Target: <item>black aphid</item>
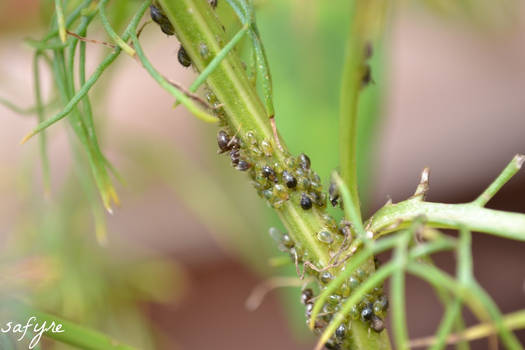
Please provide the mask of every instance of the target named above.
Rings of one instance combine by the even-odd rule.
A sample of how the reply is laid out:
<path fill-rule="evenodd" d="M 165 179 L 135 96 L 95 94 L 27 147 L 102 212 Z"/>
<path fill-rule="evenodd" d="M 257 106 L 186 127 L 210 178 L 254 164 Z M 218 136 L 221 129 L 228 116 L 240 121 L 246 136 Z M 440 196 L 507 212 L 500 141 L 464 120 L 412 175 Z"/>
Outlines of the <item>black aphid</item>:
<path fill-rule="evenodd" d="M 288 188 L 294 188 L 297 186 L 297 182 L 296 178 L 287 171 L 286 170 L 282 172 L 282 177 L 285 183 Z"/>
<path fill-rule="evenodd" d="M 191 59 L 188 55 L 186 51 L 182 45 L 181 45 L 178 52 L 177 57 L 180 64 L 185 67 L 189 67 L 192 63 Z"/>
<path fill-rule="evenodd" d="M 313 204 L 312 200 L 307 194 L 303 193 L 301 197 L 300 204 L 302 208 L 302 209 L 307 210 L 311 209 Z"/>
<path fill-rule="evenodd" d="M 163 32 L 168 35 L 174 35 L 174 29 L 171 23 L 164 13 L 161 9 L 151 4 L 150 9 L 150 15 L 153 21 L 157 23 L 160 27 L 162 31 Z"/>
<path fill-rule="evenodd" d="M 299 163 L 300 167 L 304 170 L 306 170 L 310 169 L 311 163 L 310 159 L 306 154 L 302 153 L 299 156 Z"/>

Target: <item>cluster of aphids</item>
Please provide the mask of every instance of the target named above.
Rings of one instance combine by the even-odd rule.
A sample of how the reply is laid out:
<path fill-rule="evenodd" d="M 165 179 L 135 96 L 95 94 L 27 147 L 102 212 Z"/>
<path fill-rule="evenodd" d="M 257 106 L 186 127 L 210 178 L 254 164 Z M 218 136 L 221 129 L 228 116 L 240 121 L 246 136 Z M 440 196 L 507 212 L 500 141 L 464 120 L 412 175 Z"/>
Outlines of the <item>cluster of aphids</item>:
<path fill-rule="evenodd" d="M 327 195 L 322 192 L 321 178 L 311 169 L 311 162 L 307 155 L 301 154 L 296 158 L 288 154 L 284 166 L 274 160 L 274 150 L 270 139 L 258 141 L 253 132 L 240 132 L 241 136 L 227 131 L 227 129 L 221 129 L 216 136 L 220 154 L 229 152 L 232 165 L 237 169 L 243 171 L 249 171 L 252 182 L 258 193 L 262 197 L 274 208 L 278 209 L 282 207 L 287 200 L 296 200 L 303 210 L 309 210 L 313 207 L 326 208 Z"/>
<path fill-rule="evenodd" d="M 335 333 L 325 346 L 329 349 L 338 349 L 347 348 L 343 345 L 349 340 L 346 336 L 351 321 L 361 320 L 369 325 L 370 329 L 376 332 L 381 332 L 384 328 L 384 319 L 388 306 L 388 300 L 381 287 L 376 287 L 363 297 L 361 301 L 352 308 L 350 313 L 344 321 L 340 324 Z M 345 303 L 351 294 L 361 283 L 367 279 L 372 271 L 359 268 L 329 296 L 314 324 L 314 332 L 321 334 L 332 319 Z M 330 254 L 333 256 L 348 247 L 352 241 L 350 225 L 347 221 L 342 220 L 337 227 L 334 232 L 335 219 L 326 214 L 322 217 L 326 224 L 326 228 L 317 234 L 317 239 L 330 247 Z M 281 232 L 277 229 L 272 227 L 269 231 L 270 235 L 277 243 L 280 250 L 289 254 L 293 260 L 299 263 L 308 262 L 308 253 L 286 233 Z M 314 277 L 318 282 L 316 288 L 320 294 L 335 277 L 330 271 L 317 271 L 305 265 L 305 270 L 308 275 Z M 306 322 L 309 323 L 312 311 L 316 298 L 316 294 L 312 288 L 305 288 L 301 294 L 301 301 L 306 307 Z M 344 265 L 334 267 L 334 274 L 341 270 Z M 379 262 L 376 258 L 375 262 L 377 270 Z"/>
<path fill-rule="evenodd" d="M 165 14 L 160 5 L 155 2 L 150 6 L 150 15 L 153 21 L 158 24 L 162 32 L 169 36 L 175 35 L 174 27 Z M 185 67 L 189 67 L 192 63 L 191 59 L 182 45 L 178 49 L 177 57 L 180 64 Z M 208 0 L 208 2 L 213 8 L 217 8 L 218 0 Z M 207 56 L 207 48 L 201 45 L 200 50 L 202 56 Z"/>
<path fill-rule="evenodd" d="M 226 113 L 220 102 L 212 91 L 208 89 L 206 96 L 215 114 L 219 118 L 221 128 L 217 135 L 218 153 L 228 155 L 234 169 L 248 173 L 259 195 L 265 199 L 269 205 L 278 210 L 288 201 L 293 201 L 306 211 L 317 208 L 324 212 L 328 200 L 334 207 L 338 205 L 343 206 L 337 187 L 332 183 L 329 188 L 328 194 L 323 192 L 320 178 L 311 168 L 311 162 L 307 154 L 300 154 L 297 158 L 287 153 L 284 162 L 276 162 L 273 141 L 269 139 L 259 140 L 251 130 L 231 130 L 227 125 Z M 351 311 L 347 318 L 337 329 L 334 335 L 325 346 L 329 349 L 341 349 L 347 340 L 347 332 L 351 320 L 361 320 L 369 324 L 372 331 L 381 332 L 384 328 L 383 319 L 389 304 L 380 286 L 365 296 Z M 344 265 L 336 266 L 331 271 L 321 271 L 308 265 L 310 259 L 308 251 L 295 242 L 289 235 L 271 227 L 270 234 L 277 243 L 280 250 L 289 254 L 291 258 L 297 265 L 304 264 L 305 273 L 315 278 L 318 282 L 318 289 L 321 293 L 334 278 L 333 274 L 342 269 Z M 327 326 L 353 291 L 372 273 L 363 269 L 359 269 L 351 276 L 329 297 L 315 323 L 315 332 L 320 333 Z M 338 224 L 329 214 L 322 214 L 323 227 L 316 234 L 316 238 L 327 247 L 334 260 L 346 250 L 352 241 L 351 224 L 343 220 Z M 165 34 L 174 36 L 174 28 L 158 4 L 154 3 L 150 8 L 151 16 Z M 306 308 L 306 317 L 309 322 L 315 299 L 314 291 L 308 288 L 303 290 L 301 300 Z M 372 48 L 368 43 L 365 47 L 365 67 L 363 71 L 362 86 L 369 84 L 372 80 L 368 60 L 372 54 Z M 188 67 L 193 63 L 182 46 L 178 52 L 178 59 L 181 65 Z M 218 0 L 209 0 L 210 5 L 215 8 Z M 205 48 L 200 47 L 201 56 L 206 54 Z"/>

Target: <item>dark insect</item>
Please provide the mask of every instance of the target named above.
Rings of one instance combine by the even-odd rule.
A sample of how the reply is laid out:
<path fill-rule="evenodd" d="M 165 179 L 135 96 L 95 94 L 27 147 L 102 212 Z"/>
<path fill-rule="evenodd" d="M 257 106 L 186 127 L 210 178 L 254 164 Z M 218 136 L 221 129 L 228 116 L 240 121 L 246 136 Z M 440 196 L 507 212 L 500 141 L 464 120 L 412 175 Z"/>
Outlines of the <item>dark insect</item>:
<path fill-rule="evenodd" d="M 301 302 L 306 305 L 307 304 L 309 303 L 313 296 L 313 292 L 312 289 L 308 288 L 306 289 L 304 289 L 301 294 Z"/>
<path fill-rule="evenodd" d="M 181 45 L 178 52 L 177 57 L 180 64 L 185 67 L 189 67 L 192 63 L 191 59 L 188 55 L 186 51 L 182 45 Z"/>
<path fill-rule="evenodd" d="M 337 206 L 339 198 L 340 197 L 339 190 L 335 182 L 333 182 L 330 184 L 329 191 L 329 199 L 333 207 Z"/>
<path fill-rule="evenodd" d="M 238 164 L 240 160 L 240 152 L 238 148 L 232 148 L 230 152 L 230 158 L 233 165 L 238 165 Z"/>
<path fill-rule="evenodd" d="M 248 170 L 251 166 L 251 164 L 246 161 L 242 159 L 240 160 L 239 160 L 237 165 L 236 168 L 237 170 L 244 171 Z"/>
<path fill-rule="evenodd" d="M 299 163 L 300 167 L 304 170 L 306 170 L 310 169 L 311 163 L 310 159 L 306 154 L 302 153 L 299 156 Z"/>
<path fill-rule="evenodd" d="M 270 179 L 271 181 L 275 181 L 276 179 L 276 174 L 274 170 L 270 167 L 268 166 L 264 166 L 262 169 L 262 175 L 266 178 Z"/>
<path fill-rule="evenodd" d="M 291 238 L 286 232 L 282 237 L 282 243 L 283 243 L 285 247 L 290 248 L 294 247 L 295 243 L 294 242 Z"/>
<path fill-rule="evenodd" d="M 322 273 L 320 277 L 320 281 L 323 283 L 328 283 L 333 279 L 333 275 L 330 272 L 326 271 Z"/>
<path fill-rule="evenodd" d="M 288 188 L 294 188 L 297 186 L 297 182 L 296 178 L 287 171 L 283 171 L 282 176 L 285 183 Z"/>
<path fill-rule="evenodd" d="M 175 32 L 173 27 L 171 23 L 161 9 L 151 4 L 150 9 L 150 13 L 152 20 L 158 24 L 163 32 L 168 35 L 174 35 Z"/>
<path fill-rule="evenodd" d="M 363 321 L 370 321 L 374 315 L 371 305 L 367 305 L 361 312 L 361 317 Z"/>
<path fill-rule="evenodd" d="M 361 87 L 365 87 L 371 83 L 373 83 L 374 82 L 372 78 L 371 69 L 370 65 L 366 64 L 364 67 L 364 70 L 362 79 L 361 83 Z"/>
<path fill-rule="evenodd" d="M 341 346 L 340 345 L 335 343 L 330 343 L 330 342 L 325 344 L 325 348 L 328 350 L 340 350 L 341 348 Z"/>
<path fill-rule="evenodd" d="M 313 308 L 314 304 L 312 303 L 307 303 L 306 306 L 305 312 L 306 318 L 310 318 Z"/>
<path fill-rule="evenodd" d="M 343 324 L 342 324 L 336 329 L 335 334 L 336 338 L 340 339 L 340 340 L 344 339 L 344 338 L 346 334 L 346 326 Z"/>
<path fill-rule="evenodd" d="M 215 9 L 216 8 L 218 4 L 218 0 L 208 0 L 208 4 L 209 3 L 211 7 Z"/>
<path fill-rule="evenodd" d="M 301 197 L 300 204 L 302 208 L 302 209 L 306 210 L 311 209 L 313 204 L 312 200 L 307 194 L 303 193 Z"/>
<path fill-rule="evenodd" d="M 218 146 L 220 150 L 219 153 L 223 153 L 231 149 L 230 140 L 228 133 L 223 130 L 220 130 L 217 135 L 217 140 Z"/>
<path fill-rule="evenodd" d="M 379 317 L 374 314 L 372 314 L 371 319 L 370 326 L 374 331 L 379 333 L 379 332 L 383 331 L 385 327 L 384 325 L 384 321 Z"/>

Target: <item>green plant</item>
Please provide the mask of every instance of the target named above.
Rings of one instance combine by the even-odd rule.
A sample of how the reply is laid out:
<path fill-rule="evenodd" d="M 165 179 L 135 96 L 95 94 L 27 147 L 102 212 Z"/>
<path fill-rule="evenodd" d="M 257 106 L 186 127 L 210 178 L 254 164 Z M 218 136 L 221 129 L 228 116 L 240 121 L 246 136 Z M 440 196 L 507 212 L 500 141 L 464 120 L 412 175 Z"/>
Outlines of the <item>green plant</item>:
<path fill-rule="evenodd" d="M 494 182 L 473 202 L 465 204 L 430 203 L 424 201 L 428 186 L 428 170 L 423 171 L 420 184 L 411 198 L 396 204 L 388 203 L 366 220 L 362 219 L 357 173 L 357 143 L 360 96 L 370 79 L 369 59 L 375 44 L 380 42 L 389 2 L 385 0 L 354 1 L 345 57 L 340 110 L 340 173 L 334 172 L 328 196 L 306 155 L 292 156 L 278 132 L 274 120 L 280 116 L 274 111 L 270 71 L 256 23 L 254 5 L 248 0 L 224 0 L 241 23 L 233 23 L 240 29 L 229 39 L 213 7 L 205 0 L 160 0 L 152 5 L 164 12 L 166 19 L 161 25 L 171 25 L 196 70 L 202 73 L 187 90 L 168 80 L 149 62 L 139 40 L 139 23 L 152 1 L 144 1 L 120 37 L 105 14 L 106 0 L 76 2 L 68 17 L 64 18 L 61 1 L 56 0 L 57 12 L 49 33 L 42 41 L 29 41 L 35 48 L 35 86 L 39 124 L 23 141 L 39 134 L 44 160 L 45 146 L 44 130 L 67 116 L 87 159 L 104 207 L 111 211 L 111 201 L 119 202 L 108 173 L 115 172 L 102 153 L 98 144 L 88 92 L 122 51 L 138 60 L 157 83 L 202 121 L 220 124 L 219 147 L 224 152 L 228 152 L 235 168 L 247 173 L 260 196 L 276 211 L 287 230 L 287 234 L 271 231 L 281 249 L 290 255 L 299 276 L 309 275 L 318 294 L 314 302 L 306 298 L 310 329 L 321 334 L 317 349 L 326 344 L 333 348 L 356 349 L 387 349 L 391 347 L 383 322 L 386 311 L 382 287 L 383 281 L 391 277 L 392 330 L 396 347 L 402 350 L 409 347 L 405 316 L 404 279 L 407 272 L 426 280 L 442 296 L 446 311 L 432 345 L 433 349 L 443 348 L 452 330 L 462 332 L 462 306 L 468 307 L 491 330 L 479 333 L 485 336 L 497 332 L 507 349 L 522 348 L 508 325 L 516 325 L 516 315 L 502 316 L 490 298 L 473 278 L 470 248 L 470 231 L 477 231 L 521 241 L 525 240 L 525 215 L 486 209 L 485 205 L 494 195 L 524 164 L 525 156 L 517 155 Z M 85 41 L 88 25 L 98 17 L 113 42 L 113 48 L 88 79 L 85 73 Z M 59 113 L 44 120 L 38 77 L 39 58 L 49 63 L 63 107 Z M 432 266 L 430 255 L 444 250 L 454 250 L 458 257 L 457 276 L 453 277 Z M 326 211 L 327 197 L 343 206 L 345 219 L 339 225 Z M 394 250 L 393 260 L 376 269 L 374 255 L 386 250 Z M 104 217 L 98 201 L 93 199 L 91 203 L 99 231 L 103 231 Z M 248 36 L 249 61 L 244 68 L 240 50 L 234 50 Z M 77 338 L 63 340 L 81 347 L 86 335 L 79 330 Z M 439 233 L 438 228 L 459 230 L 458 239 Z M 204 82 L 207 101 L 194 94 Z M 65 33 L 71 30 L 75 35 L 66 39 Z M 416 243 L 415 236 L 423 239 L 424 243 Z M 74 61 L 78 58 L 78 69 L 76 73 Z M 79 87 L 75 86 L 74 77 L 78 77 Z M 461 334 L 473 334 L 471 329 Z"/>

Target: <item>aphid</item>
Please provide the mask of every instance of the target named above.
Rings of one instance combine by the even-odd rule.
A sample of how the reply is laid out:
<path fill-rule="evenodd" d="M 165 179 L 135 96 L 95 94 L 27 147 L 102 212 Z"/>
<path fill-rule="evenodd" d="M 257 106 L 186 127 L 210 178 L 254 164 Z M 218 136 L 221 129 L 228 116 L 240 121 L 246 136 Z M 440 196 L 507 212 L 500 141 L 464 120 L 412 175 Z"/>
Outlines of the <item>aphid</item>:
<path fill-rule="evenodd" d="M 254 145 L 258 144 L 257 143 L 257 140 L 255 135 L 254 132 L 250 131 L 248 132 L 247 132 L 245 137 L 249 144 Z"/>
<path fill-rule="evenodd" d="M 322 230 L 324 231 L 320 231 L 317 235 L 318 240 L 322 242 L 327 244 L 331 244 L 333 242 L 333 238 L 332 234 L 328 231 Z"/>
<path fill-rule="evenodd" d="M 340 350 L 341 348 L 341 346 L 340 345 L 336 343 L 331 343 L 329 342 L 325 344 L 325 348 L 328 350 Z"/>
<path fill-rule="evenodd" d="M 301 294 L 301 302 L 306 305 L 307 304 L 308 304 L 313 297 L 313 293 L 312 289 L 308 288 L 306 289 L 304 289 Z"/>
<path fill-rule="evenodd" d="M 386 311 L 388 308 L 389 304 L 388 299 L 386 295 L 381 295 L 375 303 L 382 311 Z"/>
<path fill-rule="evenodd" d="M 310 194 L 314 201 L 317 206 L 321 207 L 325 207 L 326 205 L 326 194 L 324 193 L 317 192 L 313 192 Z"/>
<path fill-rule="evenodd" d="M 282 172 L 282 177 L 285 183 L 288 188 L 294 188 L 297 186 L 297 182 L 296 178 L 287 171 L 286 170 Z"/>
<path fill-rule="evenodd" d="M 346 334 L 346 326 L 343 324 L 342 324 L 336 329 L 335 334 L 336 338 L 340 339 L 340 340 L 344 339 L 344 338 Z"/>
<path fill-rule="evenodd" d="M 284 186 L 280 184 L 276 184 L 274 187 L 274 192 L 277 197 L 281 200 L 283 201 L 288 199 L 289 197 L 288 191 L 287 190 Z"/>
<path fill-rule="evenodd" d="M 178 52 L 177 57 L 180 64 L 185 67 L 189 67 L 192 63 L 191 59 L 188 55 L 186 51 L 182 45 L 181 45 Z"/>
<path fill-rule="evenodd" d="M 333 207 L 337 206 L 340 195 L 339 190 L 335 182 L 332 182 L 329 187 L 329 199 Z"/>
<path fill-rule="evenodd" d="M 271 144 L 267 140 L 263 140 L 260 145 L 261 149 L 266 157 L 271 157 L 273 149 L 272 148 Z"/>
<path fill-rule="evenodd" d="M 208 2 L 213 9 L 215 9 L 216 8 L 218 4 L 218 0 L 208 0 Z"/>
<path fill-rule="evenodd" d="M 307 319 L 309 319 L 311 315 L 312 309 L 313 311 L 313 305 L 314 307 L 313 303 L 310 303 L 310 302 L 306 304 L 305 313 Z"/>
<path fill-rule="evenodd" d="M 240 159 L 240 152 L 238 148 L 232 148 L 230 152 L 230 158 L 233 165 L 237 165 L 239 163 Z"/>
<path fill-rule="evenodd" d="M 321 274 L 320 279 L 322 283 L 326 283 L 330 282 L 333 278 L 333 276 L 330 272 L 326 271 Z"/>
<path fill-rule="evenodd" d="M 374 312 L 373 314 L 373 310 L 370 304 L 369 304 L 361 310 L 361 319 L 364 321 L 369 321 L 373 318 Z"/>
<path fill-rule="evenodd" d="M 299 166 L 303 169 L 306 170 L 310 169 L 311 163 L 310 159 L 306 154 L 302 153 L 301 153 L 298 158 L 299 162 Z"/>
<path fill-rule="evenodd" d="M 369 84 L 374 82 L 372 78 L 371 68 L 370 65 L 366 64 L 364 67 L 364 70 L 361 82 L 361 87 L 365 87 Z"/>
<path fill-rule="evenodd" d="M 270 179 L 268 180 L 276 181 L 276 174 L 274 170 L 272 168 L 268 166 L 264 166 L 262 169 L 262 173 L 264 177 Z"/>
<path fill-rule="evenodd" d="M 312 200 L 307 194 L 303 193 L 301 197 L 300 204 L 302 208 L 302 209 L 307 210 L 311 209 L 313 204 L 312 201 Z"/>
<path fill-rule="evenodd" d="M 153 5 L 150 5 L 150 15 L 153 21 L 157 23 L 160 27 L 162 31 L 163 32 L 168 35 L 174 35 L 174 29 L 171 23 L 161 9 Z"/>
<path fill-rule="evenodd" d="M 220 130 L 217 135 L 217 140 L 218 146 L 220 150 L 219 153 L 223 153 L 231 149 L 230 142 L 230 138 L 227 132 L 223 130 Z"/>
<path fill-rule="evenodd" d="M 385 326 L 384 325 L 384 321 L 379 317 L 374 314 L 372 314 L 371 319 L 370 326 L 374 331 L 378 333 L 384 330 Z"/>
<path fill-rule="evenodd" d="M 359 284 L 359 280 L 354 276 L 351 276 L 348 281 L 348 284 L 351 289 L 353 289 L 357 288 Z"/>
<path fill-rule="evenodd" d="M 209 51 L 208 46 L 204 43 L 200 43 L 199 46 L 199 52 L 201 56 L 204 60 L 207 60 L 209 57 Z"/>
<path fill-rule="evenodd" d="M 236 169 L 242 171 L 247 171 L 251 166 L 251 164 L 246 161 L 242 159 L 240 159 L 237 164 Z"/>

